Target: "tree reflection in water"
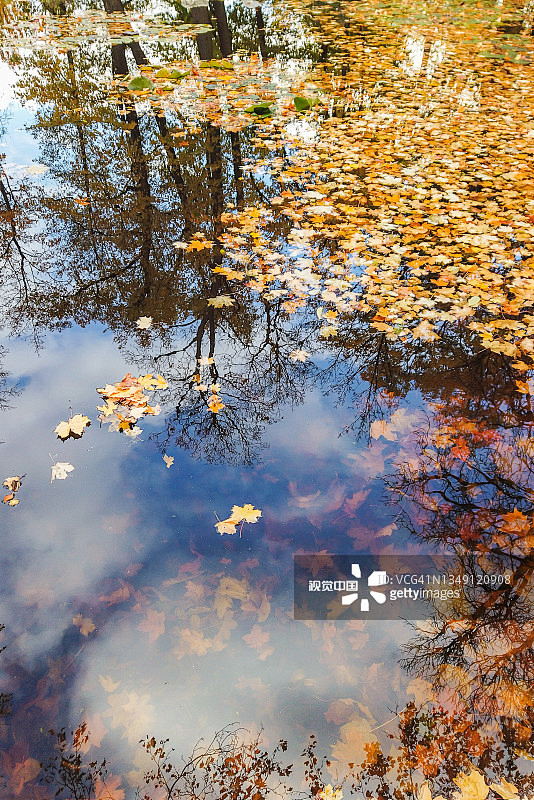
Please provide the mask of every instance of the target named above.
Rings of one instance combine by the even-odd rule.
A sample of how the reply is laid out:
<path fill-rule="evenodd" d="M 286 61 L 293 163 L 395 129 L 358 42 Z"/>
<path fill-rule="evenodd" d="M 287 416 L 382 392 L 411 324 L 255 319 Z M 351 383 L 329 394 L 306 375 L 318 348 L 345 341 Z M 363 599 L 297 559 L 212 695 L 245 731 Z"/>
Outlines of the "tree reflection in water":
<path fill-rule="evenodd" d="M 112 105 L 100 76 L 115 79 L 150 60 L 136 40 L 99 49 L 24 54 L 17 91 L 25 103 L 38 103 L 33 131 L 53 185 L 34 187 L 0 178 L 3 297 L 2 319 L 14 329 L 45 330 L 98 322 L 108 327 L 123 348 L 138 337 L 131 361 L 146 364 L 147 353 L 169 382 L 172 411 L 155 437 L 163 451 L 176 444 L 206 462 L 254 465 L 262 448 L 265 426 L 280 418 L 283 407 L 298 405 L 308 389 L 319 387 L 357 410 L 348 431 L 364 433 L 416 388 L 426 400 L 428 424 L 413 433 L 412 457 L 388 483 L 417 548 L 438 547 L 456 555 L 461 600 L 435 603 L 433 614 L 406 646 L 405 669 L 417 676 L 412 686 L 418 699 L 398 713 L 396 734 L 367 742 L 362 765 L 343 764 L 347 774 L 333 776 L 317 756 L 313 738 L 293 770 L 298 780 L 305 774 L 309 796 L 319 796 L 331 779 L 363 795 L 397 800 L 420 793 L 422 779 L 431 778 L 433 791 L 450 794 L 454 778 L 474 765 L 489 780 L 513 782 L 521 796 L 534 788 L 534 779 L 519 759 L 533 754 L 533 663 L 532 581 L 534 540 L 530 395 L 518 393 L 509 359 L 484 354 L 472 333 L 452 325 L 442 330 L 439 342 L 397 343 L 370 327 L 368 314 L 341 319 L 338 338 L 318 347 L 316 306 L 313 298 L 295 322 L 276 296 L 253 301 L 247 287 L 216 271 L 224 262 L 225 211 L 232 205 L 243 211 L 270 201 L 277 191 L 266 178 L 242 170 L 245 161 L 258 161 L 266 154 L 251 128 L 236 133 L 200 121 L 185 143 L 186 119 L 179 113 L 154 104 L 149 114 L 131 99 Z M 227 728 L 176 767 L 165 744 L 148 737 L 143 746 L 155 765 L 147 776 L 146 797 L 261 799 L 273 791 L 291 791 L 269 781 L 289 777 L 292 767 L 279 762 L 286 743 L 274 750 Z M 105 761 L 87 761 L 88 730 L 83 724 L 70 739 L 61 729 L 56 761 L 45 762 L 44 779 L 64 798 L 123 798 L 116 776 L 107 775 Z M 198 42 L 200 58 L 231 54 L 233 47 L 258 45 L 264 58 L 268 50 L 261 7 L 249 15 L 238 5 L 227 15 L 222 1 L 214 0 L 217 37 L 204 33 Z M 36 759 L 21 748 L 4 753 L 2 770 L 10 796 L 43 799 L 43 789 L 35 782 Z M 37 693 L 40 711 L 58 717 L 60 700 L 44 680 L 34 687 L 30 674 L 10 664 L 20 688 Z M 201 384 L 224 386 L 225 415 L 208 413 L 208 392 Z M 476 564 L 489 575 L 511 575 L 511 583 L 473 585 L 468 581 Z M 286 245 L 294 222 L 280 214 L 270 225 L 273 239 Z M 77 654 L 73 651 L 47 667 L 59 686 Z M 291 361 L 290 353 L 301 349 L 322 355 L 319 367 Z M 153 333 L 140 333 L 135 326 L 140 314 L 153 317 Z M 250 601 L 256 610 L 268 604 L 266 583 Z M 233 619 L 218 631 L 217 647 L 228 643 Z M 24 708 L 19 719 L 31 720 L 40 748 L 36 713 Z M 10 696 L 1 694 L 0 717 L 9 715 Z M 106 11 L 123 12 L 121 0 L 106 0 Z M 287 191 L 303 192 L 307 186 L 296 176 Z M 269 157 L 286 157 L 286 145 L 280 142 Z M 61 3 L 48 11 L 63 16 L 67 8 Z"/>

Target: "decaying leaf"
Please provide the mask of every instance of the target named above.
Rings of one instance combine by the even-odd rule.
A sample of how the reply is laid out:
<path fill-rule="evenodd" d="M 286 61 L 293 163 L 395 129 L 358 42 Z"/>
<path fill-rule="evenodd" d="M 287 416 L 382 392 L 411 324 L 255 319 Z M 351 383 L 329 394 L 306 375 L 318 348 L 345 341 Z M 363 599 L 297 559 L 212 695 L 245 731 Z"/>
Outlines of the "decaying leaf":
<path fill-rule="evenodd" d="M 15 494 L 21 486 L 21 482 L 24 475 L 20 476 L 13 476 L 6 478 L 3 482 L 3 486 L 9 490 L 9 493 L 5 495 L 3 499 L 3 503 L 11 506 L 15 506 L 19 504 L 20 500 L 14 496 Z"/>

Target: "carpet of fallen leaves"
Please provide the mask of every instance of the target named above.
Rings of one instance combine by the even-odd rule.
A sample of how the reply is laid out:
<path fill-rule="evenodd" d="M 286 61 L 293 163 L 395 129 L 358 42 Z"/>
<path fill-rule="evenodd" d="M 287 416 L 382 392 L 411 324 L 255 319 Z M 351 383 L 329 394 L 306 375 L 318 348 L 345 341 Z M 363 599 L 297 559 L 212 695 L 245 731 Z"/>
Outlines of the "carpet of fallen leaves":
<path fill-rule="evenodd" d="M 405 24 L 394 30 L 379 23 L 400 4 L 350 4 L 339 22 L 334 2 L 320 5 L 321 36 L 345 41 L 337 63 L 318 65 L 308 77 L 339 114 L 325 119 L 316 114 L 290 130 L 273 124 L 258 129 L 258 141 L 263 141 L 266 157 L 262 164 L 250 163 L 249 170 L 264 170 L 281 190 L 267 205 L 226 212 L 224 239 L 230 264 L 216 269 L 265 295 L 286 297 L 285 310 L 291 314 L 311 300 L 323 302 L 323 337 L 335 336 L 342 315 L 361 312 L 389 338 L 436 340 L 442 331 L 465 325 L 477 332 L 484 348 L 513 357 L 515 369 L 526 370 L 534 366 L 533 252 L 534 213 L 532 163 L 534 153 L 532 40 L 515 36 L 515 57 L 489 57 L 487 36 L 495 47 L 507 45 L 509 37 L 495 33 L 495 23 L 471 19 L 465 29 L 445 22 L 441 8 L 426 7 L 424 24 Z M 283 241 L 269 233 L 280 214 L 289 218 L 293 228 Z M 286 158 L 268 159 L 268 150 L 286 142 Z M 302 192 L 283 188 L 296 179 L 306 187 Z M 369 34 L 370 19 L 377 28 Z"/>

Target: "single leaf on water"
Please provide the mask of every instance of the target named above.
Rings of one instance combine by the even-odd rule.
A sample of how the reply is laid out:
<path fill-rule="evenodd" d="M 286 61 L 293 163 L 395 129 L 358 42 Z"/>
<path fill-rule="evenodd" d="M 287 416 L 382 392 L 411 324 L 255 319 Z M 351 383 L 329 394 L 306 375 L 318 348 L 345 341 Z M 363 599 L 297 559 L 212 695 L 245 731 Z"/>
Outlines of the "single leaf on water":
<path fill-rule="evenodd" d="M 140 316 L 136 322 L 136 326 L 141 330 L 145 330 L 151 327 L 152 323 L 152 317 L 148 316 Z"/>
<path fill-rule="evenodd" d="M 171 71 L 168 77 L 172 80 L 180 80 L 189 75 L 190 71 L 181 72 L 177 70 L 172 70 L 174 71 Z"/>
<path fill-rule="evenodd" d="M 261 510 L 256 509 L 250 504 L 246 504 L 242 507 L 235 505 L 232 508 L 231 515 L 229 519 L 237 523 L 243 521 L 250 523 L 254 523 L 258 521 L 259 518 L 262 514 Z"/>
<path fill-rule="evenodd" d="M 485 800 L 489 792 L 489 787 L 485 782 L 484 776 L 476 769 L 472 769 L 469 775 L 461 771 L 453 780 L 460 789 L 460 800 Z"/>
<path fill-rule="evenodd" d="M 11 492 L 15 492 L 19 489 L 21 485 L 21 481 L 24 475 L 20 476 L 12 476 L 5 479 L 2 485 L 11 491 Z"/>
<path fill-rule="evenodd" d="M 148 77 L 144 76 L 137 76 L 130 81 L 128 85 L 128 89 L 134 91 L 139 91 L 154 88 L 154 84 Z"/>
<path fill-rule="evenodd" d="M 237 523 L 234 523 L 228 520 L 218 521 L 215 526 L 220 534 L 228 534 L 232 535 L 236 533 L 236 527 Z"/>
<path fill-rule="evenodd" d="M 227 295 L 221 295 L 208 299 L 208 305 L 213 306 L 211 307 L 219 308 L 227 306 L 231 306 L 235 304 L 235 300 L 231 297 Z"/>
<path fill-rule="evenodd" d="M 167 468 L 170 468 L 174 462 L 174 457 L 163 454 L 163 459 L 165 463 Z"/>
<path fill-rule="evenodd" d="M 56 479 L 60 479 L 62 480 L 67 478 L 69 472 L 71 472 L 74 468 L 72 465 L 66 462 L 58 462 L 51 467 L 51 482 Z"/>
<path fill-rule="evenodd" d="M 296 349 L 289 354 L 289 358 L 294 361 L 305 362 L 310 357 L 310 353 L 304 350 L 300 349 Z"/>
<path fill-rule="evenodd" d="M 491 783 L 490 788 L 494 791 L 501 797 L 505 800 L 519 800 L 518 790 L 516 786 L 503 778 L 499 784 Z"/>
<path fill-rule="evenodd" d="M 307 98 L 300 96 L 295 96 L 293 100 L 295 108 L 299 113 L 308 110 L 312 108 L 320 102 L 317 98 Z"/>
<path fill-rule="evenodd" d="M 272 110 L 271 109 L 272 103 L 268 102 L 263 102 L 252 105 L 245 109 L 244 108 L 245 113 L 253 114 L 259 116 L 268 116 L 272 114 Z"/>

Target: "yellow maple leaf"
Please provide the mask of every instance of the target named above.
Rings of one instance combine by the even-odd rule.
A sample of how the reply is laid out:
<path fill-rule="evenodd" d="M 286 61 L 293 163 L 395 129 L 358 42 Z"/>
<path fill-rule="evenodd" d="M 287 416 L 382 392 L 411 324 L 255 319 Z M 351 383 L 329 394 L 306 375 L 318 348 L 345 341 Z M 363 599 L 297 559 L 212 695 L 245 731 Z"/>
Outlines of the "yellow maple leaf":
<path fill-rule="evenodd" d="M 225 407 L 225 406 L 220 397 L 214 394 L 213 394 L 208 398 L 207 403 L 209 408 L 212 413 L 218 413 L 221 409 Z"/>
<path fill-rule="evenodd" d="M 237 522 L 232 522 L 230 518 L 229 519 L 216 522 L 215 526 L 220 534 L 228 534 L 232 535 L 236 533 L 236 528 Z"/>
<path fill-rule="evenodd" d="M 477 769 L 473 769 L 468 775 L 462 772 L 453 780 L 460 789 L 460 794 L 454 793 L 460 800 L 485 800 L 489 792 L 489 786 L 485 783 L 484 776 Z"/>
<path fill-rule="evenodd" d="M 214 245 L 212 241 L 204 240 L 199 240 L 191 239 L 186 249 L 186 252 L 196 251 L 200 251 L 204 249 L 210 248 Z"/>
<path fill-rule="evenodd" d="M 521 381 L 519 380 L 514 381 L 516 382 L 517 390 L 522 393 L 530 395 L 531 393 L 531 388 L 528 382 Z"/>
<path fill-rule="evenodd" d="M 235 300 L 231 296 L 227 295 L 220 295 L 208 299 L 208 305 L 217 308 L 235 305 Z"/>
<path fill-rule="evenodd" d="M 494 791 L 501 797 L 505 800 L 519 800 L 517 787 L 503 778 L 499 784 L 491 783 L 490 788 Z"/>
<path fill-rule="evenodd" d="M 393 441 L 397 440 L 397 435 L 392 428 L 395 427 L 385 420 L 374 420 L 370 427 L 370 434 L 373 439 L 377 439 L 383 437 L 389 441 Z"/>
<path fill-rule="evenodd" d="M 235 505 L 232 508 L 231 515 L 228 521 L 231 521 L 237 523 L 244 521 L 250 523 L 256 523 L 262 514 L 261 510 L 256 509 L 250 504 L 246 504 L 242 507 Z"/>
<path fill-rule="evenodd" d="M 105 418 L 106 417 L 112 415 L 117 407 L 117 403 L 108 399 L 103 406 L 97 406 L 97 410 L 101 411 Z"/>
<path fill-rule="evenodd" d="M 167 454 L 163 454 L 163 459 L 165 463 L 167 468 L 170 468 L 171 466 L 174 462 L 174 457 L 168 456 Z"/>

